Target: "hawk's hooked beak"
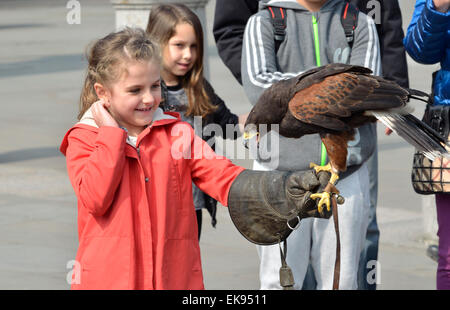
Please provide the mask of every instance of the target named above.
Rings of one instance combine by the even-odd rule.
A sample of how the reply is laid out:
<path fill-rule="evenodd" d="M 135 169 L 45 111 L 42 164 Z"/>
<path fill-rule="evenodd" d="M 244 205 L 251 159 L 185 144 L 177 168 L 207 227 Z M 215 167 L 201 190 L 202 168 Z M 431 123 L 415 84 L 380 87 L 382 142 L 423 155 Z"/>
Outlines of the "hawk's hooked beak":
<path fill-rule="evenodd" d="M 259 133 L 257 130 L 256 126 L 252 124 L 253 125 L 247 126 L 243 134 L 243 142 L 245 147 L 248 148 L 249 148 L 249 143 L 252 139 L 256 139 L 256 143 L 257 142 L 259 137 Z"/>

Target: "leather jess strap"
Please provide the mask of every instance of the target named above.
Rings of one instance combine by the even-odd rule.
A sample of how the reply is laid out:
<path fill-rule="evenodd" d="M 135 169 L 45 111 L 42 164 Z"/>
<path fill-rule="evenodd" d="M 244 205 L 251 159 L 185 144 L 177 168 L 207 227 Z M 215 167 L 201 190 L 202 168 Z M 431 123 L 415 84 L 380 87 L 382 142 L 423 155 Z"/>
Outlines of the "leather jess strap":
<path fill-rule="evenodd" d="M 340 236 L 339 232 L 338 215 L 338 209 L 337 204 L 336 195 L 332 195 L 331 201 L 332 205 L 332 212 L 335 229 L 336 235 L 336 251 L 335 266 L 334 273 L 333 286 L 333 290 L 339 290 L 340 268 Z"/>
<path fill-rule="evenodd" d="M 334 273 L 333 284 L 333 290 L 339 290 L 340 274 L 340 237 L 338 219 L 338 214 L 337 199 L 335 193 L 331 197 L 332 208 L 332 212 L 335 230 L 336 236 L 336 253 Z M 288 265 L 286 261 L 287 253 L 287 237 L 283 243 L 283 250 L 281 247 L 281 241 L 279 242 L 281 262 L 280 275 L 280 283 L 281 287 L 285 290 L 292 290 L 294 286 L 294 279 L 291 268 Z"/>

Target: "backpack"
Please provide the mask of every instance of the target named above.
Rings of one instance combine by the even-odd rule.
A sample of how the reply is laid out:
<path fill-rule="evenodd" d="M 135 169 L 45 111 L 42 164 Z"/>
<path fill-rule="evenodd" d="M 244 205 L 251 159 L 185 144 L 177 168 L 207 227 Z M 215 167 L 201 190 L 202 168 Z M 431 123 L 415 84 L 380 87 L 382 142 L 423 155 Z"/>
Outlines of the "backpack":
<path fill-rule="evenodd" d="M 358 8 L 351 3 L 346 0 L 346 4 L 343 8 L 341 15 L 341 23 L 343 27 L 348 43 L 351 49 L 353 44 L 354 38 L 354 30 L 356 29 L 358 20 Z M 275 52 L 277 52 L 280 46 L 283 41 L 285 36 L 286 20 L 287 16 L 284 8 L 278 7 L 274 7 L 268 6 L 267 9 L 269 10 L 272 20 L 272 24 L 274 29 L 275 47 Z"/>

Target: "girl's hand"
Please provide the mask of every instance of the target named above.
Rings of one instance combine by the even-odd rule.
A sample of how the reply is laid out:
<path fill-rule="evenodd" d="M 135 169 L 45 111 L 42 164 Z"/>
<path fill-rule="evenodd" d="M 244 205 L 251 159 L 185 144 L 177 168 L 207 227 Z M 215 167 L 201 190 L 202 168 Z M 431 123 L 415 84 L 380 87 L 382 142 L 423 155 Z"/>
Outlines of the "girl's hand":
<path fill-rule="evenodd" d="M 433 0 L 434 5 L 437 11 L 444 13 L 445 13 L 449 10 L 450 6 L 450 0 Z"/>
<path fill-rule="evenodd" d="M 244 129 L 245 123 L 249 114 L 248 112 L 247 114 L 245 114 L 239 115 L 238 120 L 239 124 L 239 128 L 241 132 L 242 133 L 243 133 L 245 128 Z"/>
<path fill-rule="evenodd" d="M 112 116 L 107 109 L 108 107 L 109 109 L 109 104 L 107 103 L 102 99 L 99 100 L 92 104 L 91 111 L 93 116 L 96 123 L 99 127 L 107 126 L 114 127 L 119 127 L 118 123 L 117 122 Z"/>
<path fill-rule="evenodd" d="M 391 135 L 393 131 L 388 127 L 386 127 L 385 130 L 385 135 L 389 136 L 390 135 Z M 379 121 L 381 120 L 377 120 L 377 123 L 381 122 Z"/>

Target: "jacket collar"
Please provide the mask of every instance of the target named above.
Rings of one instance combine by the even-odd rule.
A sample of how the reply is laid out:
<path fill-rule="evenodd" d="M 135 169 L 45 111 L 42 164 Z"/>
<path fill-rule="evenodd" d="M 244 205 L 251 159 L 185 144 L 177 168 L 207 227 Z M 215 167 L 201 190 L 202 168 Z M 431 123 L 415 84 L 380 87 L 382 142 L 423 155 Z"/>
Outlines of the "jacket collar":
<path fill-rule="evenodd" d="M 158 126 L 161 126 L 176 122 L 181 120 L 180 114 L 176 112 L 165 112 L 159 107 L 155 112 L 153 120 L 151 125 L 146 128 L 138 137 L 137 144 L 150 132 L 150 128 Z M 83 128 L 91 131 L 98 132 L 98 125 L 96 124 L 90 109 L 88 109 L 84 114 L 78 123 L 75 124 L 72 128 L 68 130 L 64 137 L 60 147 L 60 150 L 65 156 L 68 145 L 68 137 L 71 131 L 77 128 Z"/>
<path fill-rule="evenodd" d="M 161 125 L 161 120 L 163 124 L 168 123 L 163 121 L 167 120 L 175 120 L 180 119 L 179 114 L 174 115 L 174 113 L 170 113 L 168 112 L 164 113 L 162 109 L 158 107 L 155 112 L 153 118 L 152 122 L 149 126 L 154 126 Z M 83 115 L 79 122 L 75 125 L 82 124 L 87 125 L 92 127 L 99 128 L 95 121 L 90 108 L 83 114 Z"/>

